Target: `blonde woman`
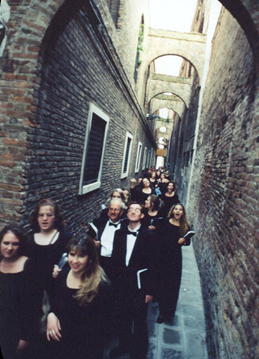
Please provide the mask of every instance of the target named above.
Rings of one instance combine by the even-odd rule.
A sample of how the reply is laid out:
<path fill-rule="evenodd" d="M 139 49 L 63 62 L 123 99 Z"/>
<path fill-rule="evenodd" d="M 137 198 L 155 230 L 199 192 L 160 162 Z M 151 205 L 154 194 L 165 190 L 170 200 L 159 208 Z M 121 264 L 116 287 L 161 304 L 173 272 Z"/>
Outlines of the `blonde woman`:
<path fill-rule="evenodd" d="M 104 321 L 107 313 L 106 308 L 108 289 L 107 281 L 104 273 L 98 262 L 97 252 L 93 240 L 89 237 L 83 238 L 72 238 L 67 245 L 69 268 L 62 270 L 56 280 L 53 297 L 51 301 L 51 308 L 47 318 L 47 326 L 46 335 L 49 342 L 51 342 L 50 354 L 50 358 L 83 359 L 97 359 L 102 358 L 103 352 L 103 333 Z"/>

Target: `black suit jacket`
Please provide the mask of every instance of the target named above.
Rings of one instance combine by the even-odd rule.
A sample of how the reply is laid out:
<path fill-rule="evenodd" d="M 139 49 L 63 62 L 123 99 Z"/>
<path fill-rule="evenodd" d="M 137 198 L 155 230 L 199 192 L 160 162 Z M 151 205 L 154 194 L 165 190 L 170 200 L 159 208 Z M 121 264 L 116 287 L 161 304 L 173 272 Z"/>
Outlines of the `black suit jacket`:
<path fill-rule="evenodd" d="M 141 276 L 141 290 L 147 295 L 153 295 L 155 290 L 156 252 L 156 238 L 154 233 L 150 230 L 141 226 L 134 246 L 128 266 L 125 264 L 127 245 L 127 226 L 122 226 L 122 228 L 115 232 L 112 256 L 113 276 L 113 281 L 114 287 L 119 293 L 127 295 L 128 292 L 134 291 L 138 291 L 137 271 L 148 268 Z"/>
<path fill-rule="evenodd" d="M 110 218 L 104 217 L 98 217 L 100 218 L 96 218 L 89 224 L 89 228 L 88 233 L 93 239 L 96 238 L 99 242 L 105 227 L 109 219 Z M 97 228 L 97 232 L 96 230 Z"/>

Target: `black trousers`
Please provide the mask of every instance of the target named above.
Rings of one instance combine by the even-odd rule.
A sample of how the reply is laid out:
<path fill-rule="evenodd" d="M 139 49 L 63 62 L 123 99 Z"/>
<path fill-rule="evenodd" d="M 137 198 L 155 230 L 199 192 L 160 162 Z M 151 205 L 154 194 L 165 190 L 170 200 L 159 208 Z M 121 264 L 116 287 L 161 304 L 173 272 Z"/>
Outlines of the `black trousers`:
<path fill-rule="evenodd" d="M 119 345 L 130 351 L 131 358 L 136 359 L 142 359 L 146 358 L 148 347 L 147 313 L 147 305 L 145 302 L 145 295 L 142 291 L 138 290 L 130 293 L 128 292 L 123 294 L 118 292 L 115 300 L 116 304 L 116 314 L 119 344 Z"/>

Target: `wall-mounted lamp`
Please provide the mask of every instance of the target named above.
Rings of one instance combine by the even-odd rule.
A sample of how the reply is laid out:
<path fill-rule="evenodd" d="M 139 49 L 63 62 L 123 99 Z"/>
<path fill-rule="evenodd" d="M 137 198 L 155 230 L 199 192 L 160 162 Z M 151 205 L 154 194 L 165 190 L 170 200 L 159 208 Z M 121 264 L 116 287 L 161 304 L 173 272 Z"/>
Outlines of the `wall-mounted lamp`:
<path fill-rule="evenodd" d="M 151 120 L 151 121 L 157 118 L 161 119 L 160 118 L 160 116 L 147 114 L 146 118 L 147 116 L 147 120 Z"/>

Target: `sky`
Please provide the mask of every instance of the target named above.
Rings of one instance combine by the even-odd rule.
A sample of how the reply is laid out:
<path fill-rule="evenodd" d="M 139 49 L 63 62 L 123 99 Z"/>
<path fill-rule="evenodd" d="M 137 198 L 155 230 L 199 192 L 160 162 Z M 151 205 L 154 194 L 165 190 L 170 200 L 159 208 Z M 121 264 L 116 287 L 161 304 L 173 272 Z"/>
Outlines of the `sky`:
<path fill-rule="evenodd" d="M 150 27 L 159 29 L 175 31 L 186 32 L 190 32 L 196 8 L 198 0 L 149 0 L 150 16 Z M 182 58 L 177 56 L 164 56 L 166 57 L 161 57 L 155 61 L 156 65 L 156 72 L 173 76 L 178 76 L 179 72 L 182 62 Z M 166 118 L 168 115 L 168 109 L 160 109 L 160 116 Z"/>
<path fill-rule="evenodd" d="M 160 29 L 175 31 L 186 32 L 190 32 L 198 0 L 149 0 L 150 16 L 150 27 Z M 173 76 L 178 76 L 182 61 L 182 58 L 175 56 L 165 56 L 167 57 L 162 57 L 156 60 L 156 72 L 165 74 Z"/>
<path fill-rule="evenodd" d="M 168 30 L 186 32 L 190 31 L 194 15 L 198 0 L 149 0 L 150 16 L 150 27 Z"/>

